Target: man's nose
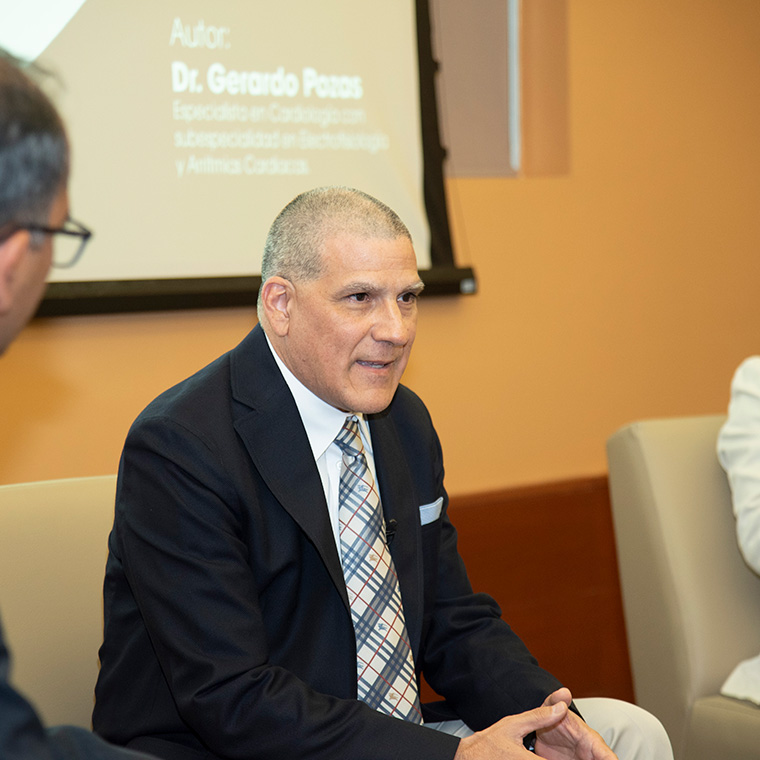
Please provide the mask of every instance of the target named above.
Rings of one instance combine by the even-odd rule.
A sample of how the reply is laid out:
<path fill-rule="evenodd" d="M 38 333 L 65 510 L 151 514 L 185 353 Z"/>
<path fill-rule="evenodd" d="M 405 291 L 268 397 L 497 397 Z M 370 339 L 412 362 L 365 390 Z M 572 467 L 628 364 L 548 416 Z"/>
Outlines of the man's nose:
<path fill-rule="evenodd" d="M 384 304 L 378 315 L 372 334 L 375 340 L 392 343 L 398 345 L 402 345 L 408 342 L 415 324 L 416 314 L 403 312 L 396 299 Z"/>

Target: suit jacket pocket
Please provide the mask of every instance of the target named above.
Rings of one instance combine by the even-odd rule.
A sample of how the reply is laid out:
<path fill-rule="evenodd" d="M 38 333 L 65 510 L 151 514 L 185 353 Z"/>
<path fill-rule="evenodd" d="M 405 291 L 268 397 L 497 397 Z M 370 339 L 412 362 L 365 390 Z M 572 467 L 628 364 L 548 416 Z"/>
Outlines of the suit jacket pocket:
<path fill-rule="evenodd" d="M 436 501 L 419 507 L 420 517 L 420 522 L 423 527 L 439 519 L 442 511 L 443 503 L 443 497 L 439 497 Z"/>

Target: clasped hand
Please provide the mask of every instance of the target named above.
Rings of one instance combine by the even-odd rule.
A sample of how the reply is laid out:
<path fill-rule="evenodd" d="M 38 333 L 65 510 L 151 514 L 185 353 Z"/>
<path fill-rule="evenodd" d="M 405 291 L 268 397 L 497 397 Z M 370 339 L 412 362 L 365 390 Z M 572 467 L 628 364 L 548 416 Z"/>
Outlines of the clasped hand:
<path fill-rule="evenodd" d="M 598 733 L 586 725 L 569 707 L 572 697 L 569 689 L 561 688 L 548 696 L 541 707 L 519 714 L 505 717 L 490 727 L 461 740 L 455 760 L 516 760 L 537 757 L 546 760 L 615 760 L 615 756 Z M 534 755 L 525 749 L 522 738 L 534 731 L 538 734 Z"/>

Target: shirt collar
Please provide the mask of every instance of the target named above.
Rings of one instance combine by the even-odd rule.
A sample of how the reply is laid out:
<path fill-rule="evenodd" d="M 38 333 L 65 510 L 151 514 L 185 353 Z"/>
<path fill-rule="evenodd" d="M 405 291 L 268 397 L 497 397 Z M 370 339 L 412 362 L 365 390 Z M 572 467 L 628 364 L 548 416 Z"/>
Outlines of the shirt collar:
<path fill-rule="evenodd" d="M 338 434 L 344 423 L 348 414 L 327 403 L 312 392 L 288 369 L 272 346 L 268 336 L 266 336 L 267 343 L 278 367 L 291 392 L 302 420 L 315 460 L 322 456 Z M 362 414 L 356 413 L 364 445 L 370 455 L 372 454 L 371 440 L 367 421 Z"/>

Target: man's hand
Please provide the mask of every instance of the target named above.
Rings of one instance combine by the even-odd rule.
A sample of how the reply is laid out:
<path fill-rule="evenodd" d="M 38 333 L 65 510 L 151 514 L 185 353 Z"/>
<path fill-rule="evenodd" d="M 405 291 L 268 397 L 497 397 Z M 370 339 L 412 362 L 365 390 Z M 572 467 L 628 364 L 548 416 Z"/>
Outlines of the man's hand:
<path fill-rule="evenodd" d="M 516 715 L 506 717 L 486 729 L 461 740 L 454 760 L 527 760 L 533 756 L 548 760 L 615 760 L 615 755 L 606 745 L 600 735 L 591 729 L 568 708 L 572 698 L 568 689 L 563 688 L 549 695 L 541 707 Z M 536 750 L 534 756 L 524 748 L 523 738 L 533 731 L 537 732 Z"/>
<path fill-rule="evenodd" d="M 568 710 L 566 702 L 559 700 L 552 704 L 545 703 L 542 707 L 516 715 L 505 717 L 488 728 L 462 739 L 454 760 L 505 760 L 523 758 L 527 760 L 534 756 L 524 748 L 523 738 L 534 731 L 550 731 L 565 719 Z"/>
<path fill-rule="evenodd" d="M 551 760 L 615 760 L 616 756 L 597 732 L 592 729 L 574 713 L 568 710 L 562 720 L 547 728 L 537 729 L 536 756 Z M 559 704 L 571 705 L 572 697 L 568 688 L 561 688 L 548 696 L 541 709 Z"/>

